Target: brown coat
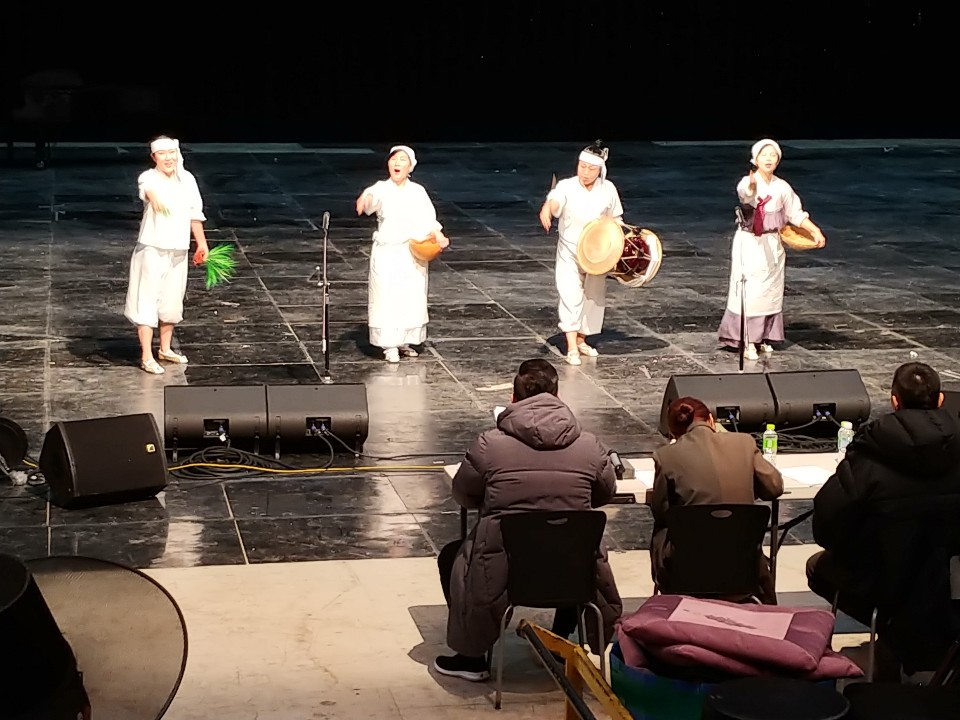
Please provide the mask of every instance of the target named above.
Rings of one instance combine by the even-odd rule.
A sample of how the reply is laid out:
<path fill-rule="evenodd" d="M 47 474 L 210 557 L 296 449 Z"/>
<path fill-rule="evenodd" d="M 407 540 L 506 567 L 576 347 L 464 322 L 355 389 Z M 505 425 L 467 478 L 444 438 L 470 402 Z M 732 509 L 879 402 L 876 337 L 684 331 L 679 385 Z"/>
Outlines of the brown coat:
<path fill-rule="evenodd" d="M 696 421 L 674 444 L 661 447 L 654 452 L 655 478 L 650 506 L 654 519 L 653 536 L 651 540 L 651 567 L 654 583 L 666 577 L 671 550 L 666 532 L 666 514 L 671 506 L 697 504 L 752 504 L 756 499 L 773 500 L 783 493 L 783 481 L 780 472 L 764 459 L 753 438 L 749 434 L 716 432 L 707 423 Z M 757 590 L 765 601 L 775 602 L 769 568 L 765 559 L 761 558 L 761 587 Z"/>
<path fill-rule="evenodd" d="M 480 519 L 461 547 L 453 567 L 447 643 L 457 653 L 477 657 L 490 650 L 498 638 L 501 618 L 507 607 L 507 563 L 498 520 L 504 514 L 526 511 L 589 510 L 608 503 L 615 491 L 616 475 L 606 450 L 594 435 L 582 430 L 571 410 L 556 395 L 540 394 L 508 406 L 498 417 L 497 428 L 485 432 L 471 445 L 453 481 L 453 497 L 463 508 L 480 508 Z M 604 546 L 597 558 L 597 604 L 604 618 L 605 638 L 611 640 L 614 624 L 623 610 Z M 595 636 L 590 623 L 591 613 L 587 613 L 588 635 Z"/>

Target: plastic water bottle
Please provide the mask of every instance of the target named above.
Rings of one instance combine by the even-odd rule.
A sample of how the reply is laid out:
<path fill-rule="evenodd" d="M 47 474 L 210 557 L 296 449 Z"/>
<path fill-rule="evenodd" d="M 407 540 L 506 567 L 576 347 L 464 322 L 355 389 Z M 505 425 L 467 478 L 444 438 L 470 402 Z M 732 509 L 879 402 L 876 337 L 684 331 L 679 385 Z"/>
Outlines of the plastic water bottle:
<path fill-rule="evenodd" d="M 772 464 L 776 465 L 776 459 L 778 444 L 778 435 L 773 424 L 767 424 L 766 429 L 762 436 L 762 450 L 763 458 Z"/>
<path fill-rule="evenodd" d="M 842 460 L 845 455 L 846 449 L 854 437 L 852 422 L 848 421 L 842 421 L 837 438 L 838 460 Z"/>

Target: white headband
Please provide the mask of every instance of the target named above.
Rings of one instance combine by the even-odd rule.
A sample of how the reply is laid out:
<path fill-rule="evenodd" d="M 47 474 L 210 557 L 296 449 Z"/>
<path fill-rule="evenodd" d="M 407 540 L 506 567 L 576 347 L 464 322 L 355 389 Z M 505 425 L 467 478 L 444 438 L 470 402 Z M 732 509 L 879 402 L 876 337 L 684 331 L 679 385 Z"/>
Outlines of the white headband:
<path fill-rule="evenodd" d="M 579 156 L 579 160 L 595 166 L 604 167 L 605 165 L 605 158 L 596 155 L 586 151 L 582 151 Z"/>
<path fill-rule="evenodd" d="M 150 149 L 151 154 L 161 151 L 175 150 L 179 151 L 180 147 L 178 140 L 170 138 L 159 138 L 151 142 Z"/>
<path fill-rule="evenodd" d="M 396 145 L 391 148 L 389 154 L 392 158 L 392 155 L 399 151 L 405 152 L 409 157 L 411 165 L 410 172 L 412 172 L 417 163 L 416 156 L 412 148 L 406 145 Z"/>
<path fill-rule="evenodd" d="M 771 139 L 764 139 L 757 142 L 752 146 L 751 153 L 751 160 L 754 165 L 758 165 L 757 160 L 758 156 L 763 149 L 768 146 L 772 146 L 777 153 L 778 157 L 782 159 L 782 152 L 780 147 L 777 142 Z"/>
<path fill-rule="evenodd" d="M 177 168 L 176 172 L 179 178 L 179 171 L 184 168 L 184 162 L 182 153 L 180 150 L 180 144 L 177 139 L 167 138 L 159 138 L 151 142 L 150 149 L 151 155 L 157 152 L 175 150 L 177 153 Z"/>
<path fill-rule="evenodd" d="M 588 164 L 602 168 L 601 169 L 600 177 L 601 183 L 605 178 L 607 173 L 606 162 L 606 157 L 608 153 L 608 149 L 603 149 L 603 156 L 599 156 L 585 150 L 580 153 L 579 160 Z"/>

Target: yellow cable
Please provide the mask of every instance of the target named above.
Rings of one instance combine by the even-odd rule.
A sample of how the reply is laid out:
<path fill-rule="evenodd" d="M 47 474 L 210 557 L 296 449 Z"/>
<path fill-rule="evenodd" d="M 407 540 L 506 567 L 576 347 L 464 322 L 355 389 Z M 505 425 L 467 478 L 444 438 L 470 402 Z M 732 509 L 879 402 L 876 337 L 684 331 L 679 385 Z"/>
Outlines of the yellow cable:
<path fill-rule="evenodd" d="M 24 460 L 23 463 L 29 467 L 33 467 L 34 468 L 38 467 L 37 465 L 28 460 Z"/>
<path fill-rule="evenodd" d="M 223 469 L 240 469 L 253 470 L 259 472 L 281 474 L 294 474 L 355 471 L 410 470 L 425 470 L 442 471 L 445 467 L 436 465 L 426 466 L 407 465 L 391 466 L 371 466 L 291 469 L 262 467 L 238 464 L 202 463 L 189 463 L 168 468 L 168 472 L 176 471 L 187 468 L 200 467 Z"/>

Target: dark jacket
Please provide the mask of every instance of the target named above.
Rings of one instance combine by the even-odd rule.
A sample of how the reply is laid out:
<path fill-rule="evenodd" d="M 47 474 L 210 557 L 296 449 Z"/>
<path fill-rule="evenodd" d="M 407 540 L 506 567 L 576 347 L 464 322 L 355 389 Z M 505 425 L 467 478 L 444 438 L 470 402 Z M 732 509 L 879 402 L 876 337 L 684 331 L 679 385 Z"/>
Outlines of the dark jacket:
<path fill-rule="evenodd" d="M 503 514 L 526 511 L 588 510 L 609 503 L 616 489 L 616 477 L 606 449 L 593 434 L 583 431 L 569 407 L 554 395 L 540 394 L 508 406 L 497 419 L 497 428 L 482 433 L 469 449 L 453 481 L 453 498 L 464 508 L 480 508 L 480 520 L 467 537 L 454 563 L 447 640 L 450 649 L 465 655 L 480 656 L 496 644 L 501 616 L 506 609 L 507 562 L 498 521 Z M 605 638 L 612 638 L 613 627 L 623 608 L 607 558 L 607 550 L 602 546 L 597 561 L 598 594 L 595 601 L 604 616 Z"/>
<path fill-rule="evenodd" d="M 960 525 L 960 424 L 945 410 L 910 410 L 898 410 L 860 428 L 833 476 L 823 486 L 814 499 L 813 530 L 815 542 L 832 553 L 836 561 L 854 581 L 859 594 L 869 597 L 880 611 L 880 630 L 897 650 L 906 666 L 920 656 L 940 656 L 945 647 L 936 638 L 948 638 L 954 614 L 949 598 L 948 556 L 960 551 L 955 534 Z M 930 659 L 922 657 L 917 661 L 930 665 Z"/>
<path fill-rule="evenodd" d="M 666 581 L 671 553 L 666 526 L 666 514 L 672 505 L 751 504 L 757 499 L 772 500 L 783 494 L 782 474 L 763 457 L 751 435 L 713 431 L 707 423 L 697 421 L 673 444 L 661 447 L 653 454 L 655 473 L 651 504 L 654 521 L 653 536 L 651 540 L 651 569 L 654 582 L 660 584 Z M 757 594 L 767 602 L 776 602 L 769 566 L 761 557 L 761 586 Z"/>

